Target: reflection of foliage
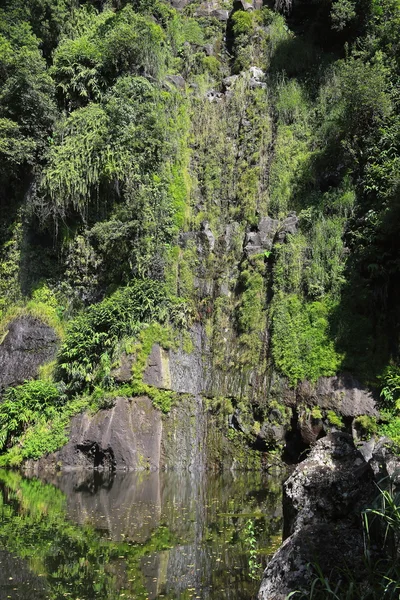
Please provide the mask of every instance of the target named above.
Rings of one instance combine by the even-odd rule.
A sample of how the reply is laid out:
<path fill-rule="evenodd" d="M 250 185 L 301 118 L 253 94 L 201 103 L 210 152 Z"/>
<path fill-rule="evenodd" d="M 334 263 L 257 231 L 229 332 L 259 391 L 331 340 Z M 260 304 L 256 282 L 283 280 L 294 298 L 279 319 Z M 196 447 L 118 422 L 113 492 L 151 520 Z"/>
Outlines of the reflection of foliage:
<path fill-rule="evenodd" d="M 50 599 L 54 599 L 70 595 L 73 588 L 75 597 L 88 600 L 115 600 L 124 590 L 124 583 L 118 581 L 116 573 L 122 560 L 126 561 L 127 571 L 133 573 L 137 579 L 126 582 L 127 592 L 138 598 L 147 598 L 147 593 L 140 575 L 139 564 L 140 558 L 151 552 L 163 550 L 170 547 L 174 539 L 166 527 L 159 527 L 144 545 L 111 542 L 103 537 L 90 526 L 79 527 L 67 520 L 65 498 L 63 494 L 52 486 L 42 484 L 38 481 L 29 481 L 22 479 L 17 473 L 1 472 L 0 481 L 4 486 L 0 498 L 0 512 L 1 516 L 0 541 L 10 551 L 28 560 L 32 571 L 45 575 L 50 589 Z"/>
<path fill-rule="evenodd" d="M 173 547 L 172 560 L 181 555 L 186 558 L 192 550 L 196 552 L 197 567 L 210 585 L 214 598 L 233 578 L 244 598 L 252 597 L 255 587 L 248 575 L 248 532 L 246 528 L 248 521 L 252 521 L 252 536 L 265 543 L 280 527 L 280 523 L 270 517 L 280 499 L 281 486 L 268 479 L 264 480 L 260 473 L 237 476 L 211 477 L 203 483 L 200 504 L 191 479 L 177 478 L 171 473 L 171 482 L 166 476 L 160 525 L 143 544 L 138 544 L 126 541 L 115 542 L 89 525 L 79 526 L 68 520 L 66 498 L 60 491 L 50 485 L 45 485 L 36 480 L 24 480 L 18 473 L 2 471 L 0 475 L 0 545 L 6 547 L 9 552 L 26 559 L 31 570 L 45 578 L 50 600 L 57 600 L 65 595 L 84 600 L 115 600 L 123 596 L 137 600 L 145 600 L 148 596 L 143 567 L 154 559 L 156 552 L 162 561 L 168 560 L 168 551 Z M 194 565 L 187 565 L 187 558 L 166 582 L 160 574 L 161 585 L 167 584 L 169 592 L 162 590 L 166 598 L 183 600 L 190 596 L 187 590 L 178 591 L 180 576 L 187 574 L 190 582 Z M 189 485 L 190 495 L 177 493 L 177 480 L 181 486 Z M 145 522 L 149 506 L 136 507 Z M 199 522 L 199 510 L 205 511 Z M 174 582 L 178 582 L 178 588 L 174 589 Z M 146 484 L 145 479 L 137 484 Z M 260 513 L 260 505 L 265 513 Z M 210 559 L 214 567 L 210 569 Z"/>

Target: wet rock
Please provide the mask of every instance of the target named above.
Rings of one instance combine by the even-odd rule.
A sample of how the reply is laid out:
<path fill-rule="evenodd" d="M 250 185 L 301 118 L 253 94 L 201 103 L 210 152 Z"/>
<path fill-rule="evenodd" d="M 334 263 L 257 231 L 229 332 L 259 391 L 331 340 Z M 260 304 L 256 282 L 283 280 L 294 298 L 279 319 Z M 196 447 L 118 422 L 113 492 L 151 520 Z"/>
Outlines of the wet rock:
<path fill-rule="evenodd" d="M 327 573 L 350 565 L 357 577 L 365 578 L 365 565 L 363 561 L 363 533 L 360 515 L 361 511 L 376 495 L 373 470 L 356 448 L 350 435 L 336 432 L 318 441 L 305 461 L 299 464 L 294 472 L 285 483 L 283 505 L 284 519 L 283 538 L 285 542 L 274 556 L 266 568 L 258 596 L 259 600 L 282 600 L 292 591 L 306 588 L 310 585 L 311 575 L 308 565 L 317 559 L 322 570 Z"/>
<path fill-rule="evenodd" d="M 161 468 L 165 470 L 175 470 L 180 471 L 185 470 L 193 472 L 203 471 L 208 465 L 208 458 L 211 462 L 212 456 L 207 456 L 208 448 L 207 438 L 208 428 L 207 413 L 204 401 L 200 396 L 192 396 L 173 405 L 170 413 L 163 421 L 163 431 L 161 447 Z"/>
<path fill-rule="evenodd" d="M 14 386 L 36 377 L 40 366 L 54 359 L 57 351 L 59 340 L 53 328 L 34 317 L 28 315 L 16 318 L 9 324 L 0 344 L 0 392 L 9 386 Z"/>

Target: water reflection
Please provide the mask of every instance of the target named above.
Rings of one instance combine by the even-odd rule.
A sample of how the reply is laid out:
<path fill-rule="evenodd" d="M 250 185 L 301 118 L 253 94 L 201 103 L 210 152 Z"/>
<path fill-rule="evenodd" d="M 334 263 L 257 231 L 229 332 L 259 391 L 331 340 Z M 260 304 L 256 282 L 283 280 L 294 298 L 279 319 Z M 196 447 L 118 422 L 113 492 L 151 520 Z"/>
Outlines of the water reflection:
<path fill-rule="evenodd" d="M 74 598 L 82 600 L 149 599 L 187 600 L 191 598 L 206 600 L 250 600 L 256 596 L 258 581 L 251 578 L 249 571 L 250 543 L 247 525 L 251 522 L 260 551 L 258 557 L 260 574 L 280 530 L 280 481 L 259 473 L 226 474 L 217 476 L 204 473 L 131 473 L 123 475 L 75 473 L 55 477 L 45 482 L 24 479 L 16 472 L 0 471 L 0 599 L 31 600 Z"/>

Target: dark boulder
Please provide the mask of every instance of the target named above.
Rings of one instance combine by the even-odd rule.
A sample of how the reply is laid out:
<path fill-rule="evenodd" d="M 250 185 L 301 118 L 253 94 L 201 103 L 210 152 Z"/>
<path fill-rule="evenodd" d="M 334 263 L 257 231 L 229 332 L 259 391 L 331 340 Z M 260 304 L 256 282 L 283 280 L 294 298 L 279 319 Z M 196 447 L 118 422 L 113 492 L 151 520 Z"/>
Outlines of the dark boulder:
<path fill-rule="evenodd" d="M 36 377 L 40 366 L 54 359 L 57 351 L 59 340 L 54 329 L 33 316 L 27 315 L 15 318 L 7 327 L 5 332 L 0 340 L 0 393 L 9 386 L 19 385 L 25 381 Z"/>
<path fill-rule="evenodd" d="M 302 589 L 309 589 L 312 576 L 308 565 L 317 562 L 324 573 L 330 573 L 335 569 L 346 568 L 349 564 L 360 579 L 365 575 L 365 565 L 363 559 L 363 546 L 364 542 L 361 515 L 362 509 L 371 502 L 376 495 L 376 488 L 373 470 L 355 447 L 351 436 L 337 431 L 329 435 L 316 443 L 306 460 L 300 463 L 284 485 L 283 514 L 284 512 L 283 544 L 266 568 L 258 596 L 259 600 L 284 600 L 291 591 Z"/>

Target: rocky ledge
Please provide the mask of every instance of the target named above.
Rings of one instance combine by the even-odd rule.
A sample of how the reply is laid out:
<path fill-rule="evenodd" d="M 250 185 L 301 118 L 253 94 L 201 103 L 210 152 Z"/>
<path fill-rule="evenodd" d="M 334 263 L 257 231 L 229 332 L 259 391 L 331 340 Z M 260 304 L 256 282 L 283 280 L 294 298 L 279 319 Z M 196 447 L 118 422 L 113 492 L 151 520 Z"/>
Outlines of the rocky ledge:
<path fill-rule="evenodd" d="M 337 431 L 318 441 L 312 449 L 307 459 L 300 463 L 284 484 L 283 507 L 284 522 L 283 543 L 266 568 L 258 596 L 258 600 L 284 600 L 291 591 L 310 589 L 313 576 L 309 565 L 317 562 L 324 574 L 331 574 L 347 567 L 362 580 L 365 576 L 366 565 L 363 559 L 364 540 L 361 513 L 364 508 L 372 503 L 377 494 L 376 482 L 388 476 L 397 483 L 400 462 L 391 455 L 387 447 L 387 440 L 372 441 L 356 448 L 351 436 Z"/>

